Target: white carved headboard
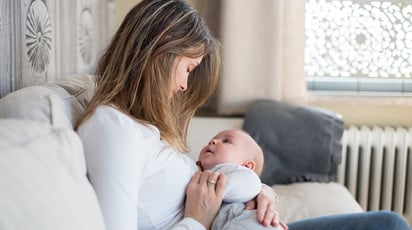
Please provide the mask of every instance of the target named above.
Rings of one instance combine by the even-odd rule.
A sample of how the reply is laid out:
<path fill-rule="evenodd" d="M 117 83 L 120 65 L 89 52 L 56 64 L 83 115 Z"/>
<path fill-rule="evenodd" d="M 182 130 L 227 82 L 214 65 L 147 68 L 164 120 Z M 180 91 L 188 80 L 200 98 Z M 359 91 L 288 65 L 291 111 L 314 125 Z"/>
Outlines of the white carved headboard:
<path fill-rule="evenodd" d="M 114 0 L 0 0 L 0 98 L 10 92 L 26 86 L 40 84 L 72 73 L 93 73 L 97 59 L 112 35 L 115 23 L 114 14 Z"/>

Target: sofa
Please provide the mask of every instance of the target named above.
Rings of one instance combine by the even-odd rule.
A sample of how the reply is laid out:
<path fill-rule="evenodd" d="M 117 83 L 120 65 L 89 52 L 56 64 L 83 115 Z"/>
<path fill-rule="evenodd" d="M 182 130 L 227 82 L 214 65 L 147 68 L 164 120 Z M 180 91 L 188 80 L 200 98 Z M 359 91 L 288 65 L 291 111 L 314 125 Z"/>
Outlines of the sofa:
<path fill-rule="evenodd" d="M 81 74 L 64 77 L 41 85 L 32 86 L 20 89 L 0 98 L 0 229 L 104 229 L 104 224 L 95 193 L 87 177 L 87 166 L 85 162 L 82 144 L 73 127 L 76 121 L 85 109 L 89 100 L 93 94 L 94 76 Z M 279 196 L 279 211 L 283 220 L 287 222 L 313 217 L 333 214 L 359 212 L 363 211 L 351 194 L 344 186 L 336 182 L 298 181 L 298 182 L 279 184 L 270 184 Z M 189 125 L 188 140 L 191 151 L 189 155 L 195 160 L 200 149 L 218 131 L 231 128 L 243 128 L 244 118 L 240 117 L 205 117 L 195 116 Z"/>

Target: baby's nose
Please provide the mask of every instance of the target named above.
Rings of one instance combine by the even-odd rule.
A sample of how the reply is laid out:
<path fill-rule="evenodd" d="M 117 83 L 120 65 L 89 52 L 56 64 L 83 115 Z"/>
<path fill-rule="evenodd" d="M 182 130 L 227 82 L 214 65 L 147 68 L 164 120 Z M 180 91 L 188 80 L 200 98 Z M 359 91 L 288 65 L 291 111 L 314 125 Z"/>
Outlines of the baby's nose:
<path fill-rule="evenodd" d="M 217 143 L 217 140 L 216 139 L 212 139 L 209 143 L 211 145 L 213 145 Z"/>

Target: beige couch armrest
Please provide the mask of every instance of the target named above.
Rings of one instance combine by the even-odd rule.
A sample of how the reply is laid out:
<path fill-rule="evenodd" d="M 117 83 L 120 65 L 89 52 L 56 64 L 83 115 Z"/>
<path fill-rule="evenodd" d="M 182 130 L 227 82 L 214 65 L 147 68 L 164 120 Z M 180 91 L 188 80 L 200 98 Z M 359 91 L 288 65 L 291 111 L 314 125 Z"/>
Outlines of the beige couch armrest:
<path fill-rule="evenodd" d="M 274 185 L 272 187 L 279 196 L 279 205 L 278 209 L 281 219 L 287 223 L 303 219 L 328 215 L 359 212 L 362 212 L 363 210 L 346 187 L 341 184 L 333 182 L 329 183 L 304 182 L 302 183 L 295 183 L 287 185 Z"/>

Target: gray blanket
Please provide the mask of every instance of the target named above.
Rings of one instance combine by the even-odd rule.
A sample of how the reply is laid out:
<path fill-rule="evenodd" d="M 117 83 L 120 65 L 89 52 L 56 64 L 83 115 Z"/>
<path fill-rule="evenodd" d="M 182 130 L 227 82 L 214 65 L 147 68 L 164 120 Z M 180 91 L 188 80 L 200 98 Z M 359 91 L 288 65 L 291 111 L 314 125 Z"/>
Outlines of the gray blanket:
<path fill-rule="evenodd" d="M 270 185 L 275 184 L 286 184 L 296 182 L 312 181 L 325 182 L 336 181 L 337 168 L 341 160 L 341 139 L 344 128 L 344 124 L 341 118 L 332 112 L 312 107 L 295 105 L 276 101 L 266 100 L 261 100 L 254 103 L 245 115 L 243 129 L 253 137 L 263 149 L 265 158 L 265 165 L 261 176 L 262 182 Z"/>
<path fill-rule="evenodd" d="M 271 226 L 266 227 L 257 221 L 257 210 L 245 210 L 245 205 L 242 203 L 224 203 L 221 208 L 214 222 L 213 222 L 211 230 L 283 230 L 280 226 L 275 227 Z"/>

